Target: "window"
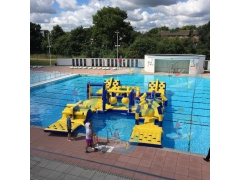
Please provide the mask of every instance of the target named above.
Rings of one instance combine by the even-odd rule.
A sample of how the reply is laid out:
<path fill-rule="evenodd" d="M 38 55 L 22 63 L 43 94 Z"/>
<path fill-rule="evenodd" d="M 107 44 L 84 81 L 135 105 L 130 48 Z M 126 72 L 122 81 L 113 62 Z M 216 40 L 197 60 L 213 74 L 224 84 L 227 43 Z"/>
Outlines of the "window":
<path fill-rule="evenodd" d="M 98 59 L 95 59 L 96 65 L 97 67 L 98 65 Z"/>
<path fill-rule="evenodd" d="M 92 66 L 94 66 L 94 59 L 92 59 Z"/>
<path fill-rule="evenodd" d="M 86 59 L 84 59 L 84 66 L 86 66 Z"/>
<path fill-rule="evenodd" d="M 99 59 L 100 62 L 99 63 L 102 68 L 102 59 Z"/>
<path fill-rule="evenodd" d="M 76 60 L 72 59 L 72 66 L 75 66 L 75 61 Z"/>
<path fill-rule="evenodd" d="M 76 66 L 79 66 L 79 61 L 80 60 L 76 59 Z"/>
<path fill-rule="evenodd" d="M 80 66 L 82 66 L 82 59 L 80 59 Z"/>
<path fill-rule="evenodd" d="M 138 59 L 136 59 L 135 64 L 136 62 L 135 67 L 138 67 Z"/>
<path fill-rule="evenodd" d="M 110 61 L 111 60 L 107 59 L 107 64 L 108 68 L 110 65 Z"/>

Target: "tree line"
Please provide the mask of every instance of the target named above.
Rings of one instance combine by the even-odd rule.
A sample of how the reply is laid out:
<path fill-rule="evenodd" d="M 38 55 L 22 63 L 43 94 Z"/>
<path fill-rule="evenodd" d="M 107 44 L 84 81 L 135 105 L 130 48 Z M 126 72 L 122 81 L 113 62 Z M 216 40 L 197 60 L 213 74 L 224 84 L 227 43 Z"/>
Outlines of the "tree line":
<path fill-rule="evenodd" d="M 144 54 L 199 54 L 206 55 L 206 59 L 210 59 L 210 21 L 202 26 L 196 27 L 195 25 L 179 27 L 170 30 L 167 26 L 160 27 L 156 27 L 144 33 L 137 32 L 131 24 L 126 21 L 127 17 L 127 13 L 117 7 L 116 8 L 110 7 L 104 7 L 92 16 L 93 26 L 86 28 L 80 26 L 74 29 L 69 32 L 65 32 L 59 25 L 55 25 L 51 31 L 41 29 L 41 25 L 30 22 L 30 54 L 49 54 L 49 43 L 50 45 L 50 50 L 51 54 L 67 57 L 104 58 L 108 58 L 117 57 L 117 44 L 118 46 L 118 57 L 129 58 L 144 58 Z M 189 30 L 191 35 L 187 38 L 168 38 L 165 36 L 161 36 L 160 32 L 163 31 L 177 32 L 180 30 Z M 193 29 L 198 31 L 199 40 L 196 40 L 192 35 Z"/>

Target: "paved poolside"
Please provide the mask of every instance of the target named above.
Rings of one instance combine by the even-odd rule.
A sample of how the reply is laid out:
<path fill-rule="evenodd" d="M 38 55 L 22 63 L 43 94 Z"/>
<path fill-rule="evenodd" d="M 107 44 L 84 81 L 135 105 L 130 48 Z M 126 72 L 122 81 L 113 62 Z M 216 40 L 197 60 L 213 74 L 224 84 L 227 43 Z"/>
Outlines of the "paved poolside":
<path fill-rule="evenodd" d="M 157 148 L 142 146 L 135 146 L 132 151 L 121 153 L 115 147 L 112 152 L 103 153 L 100 151 L 94 153 L 91 149 L 89 154 L 85 154 L 85 136 L 77 135 L 73 136 L 74 141 L 68 142 L 66 135 L 56 135 L 44 132 L 43 129 L 36 127 L 30 127 L 30 154 L 31 166 L 30 168 L 31 178 L 40 180 L 41 179 L 64 179 L 68 180 L 73 179 L 121 179 L 125 176 L 125 179 L 159 179 L 171 179 L 188 180 L 201 179 L 206 180 L 210 179 L 210 163 L 204 161 L 203 158 L 205 156 L 162 148 Z M 106 139 L 99 139 L 99 144 L 107 145 L 111 145 L 114 143 L 110 140 L 108 143 Z"/>
<path fill-rule="evenodd" d="M 210 179 L 210 162 L 205 162 L 203 159 L 204 155 L 200 155 L 196 154 L 172 150 L 174 149 L 148 147 L 144 146 L 134 146 L 133 150 L 128 152 L 122 153 L 115 147 L 111 153 L 93 152 L 86 154 L 84 153 L 85 145 L 85 136 L 80 134 L 74 134 L 73 141 L 69 142 L 68 143 L 66 135 L 57 135 L 50 133 L 45 133 L 42 128 L 31 126 L 30 129 L 30 171 L 31 179 L 43 180 L 60 180 L 67 179 L 65 180 L 77 179 L 81 180 L 92 179 L 100 180 L 131 179 L 148 179 L 152 180 L 157 179 L 167 179 L 190 180 L 199 179 L 206 180 Z M 51 72 L 52 71 L 65 72 L 75 74 L 81 74 L 85 73 L 102 75 L 107 74 L 118 74 L 129 73 L 129 69 L 125 68 L 121 68 L 120 70 L 100 70 L 70 69 L 69 66 L 63 67 L 57 66 L 55 67 L 34 68 L 30 70 Z M 100 139 L 98 144 L 109 145 L 113 145 L 111 139 L 109 142 L 105 139 Z M 200 75 L 208 77 L 211 74 L 204 74 Z M 141 73 L 148 74 L 154 74 L 152 73 L 145 73 L 142 69 Z"/>

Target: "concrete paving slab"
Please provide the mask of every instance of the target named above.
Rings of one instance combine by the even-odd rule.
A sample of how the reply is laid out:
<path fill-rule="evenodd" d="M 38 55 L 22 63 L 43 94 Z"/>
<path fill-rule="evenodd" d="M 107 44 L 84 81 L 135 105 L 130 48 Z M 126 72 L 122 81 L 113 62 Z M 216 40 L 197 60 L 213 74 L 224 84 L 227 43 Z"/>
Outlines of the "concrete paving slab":
<path fill-rule="evenodd" d="M 92 170 L 84 170 L 80 175 L 80 177 L 84 177 L 84 178 L 88 179 L 92 178 L 94 174 L 96 171 Z"/>
<path fill-rule="evenodd" d="M 70 167 L 70 165 L 66 164 L 59 164 L 61 165 L 57 166 L 55 170 L 61 172 L 66 172 Z"/>
<path fill-rule="evenodd" d="M 47 166 L 46 164 L 45 168 L 53 170 L 54 170 L 61 164 L 59 162 L 55 162 L 54 161 L 50 162 Z"/>
<path fill-rule="evenodd" d="M 54 180 L 58 179 L 62 174 L 63 176 L 63 173 L 58 171 L 53 171 L 55 170 L 51 171 L 49 175 L 48 174 L 47 178 Z"/>
<path fill-rule="evenodd" d="M 43 168 L 36 174 L 39 176 L 43 177 L 47 177 L 51 172 L 51 170 L 44 168 Z"/>
<path fill-rule="evenodd" d="M 74 168 L 70 171 L 69 171 L 68 175 L 69 174 L 76 176 L 80 176 L 80 174 L 85 170 L 83 168 L 77 167 L 72 167 Z"/>
<path fill-rule="evenodd" d="M 97 172 L 95 173 L 94 174 L 91 178 L 91 180 L 104 180 L 104 178 L 108 175 L 100 172 Z"/>

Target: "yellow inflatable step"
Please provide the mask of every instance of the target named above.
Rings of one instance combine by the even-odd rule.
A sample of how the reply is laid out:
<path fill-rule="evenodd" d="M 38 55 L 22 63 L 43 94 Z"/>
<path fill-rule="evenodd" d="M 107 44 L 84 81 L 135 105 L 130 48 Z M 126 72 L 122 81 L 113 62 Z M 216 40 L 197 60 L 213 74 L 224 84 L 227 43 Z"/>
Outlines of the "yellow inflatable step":
<path fill-rule="evenodd" d="M 150 127 L 145 124 L 140 124 L 142 125 L 135 125 L 132 131 L 132 133 L 129 142 L 143 143 L 150 144 L 161 145 L 161 139 L 163 131 L 162 132 L 162 127 L 159 127 L 155 125 L 153 125 Z"/>
<path fill-rule="evenodd" d="M 46 132 L 67 132 L 66 118 L 65 120 L 61 119 L 56 122 L 52 124 L 43 130 Z M 84 125 L 84 123 L 85 119 L 75 119 L 73 120 L 72 121 L 72 132 L 77 128 L 82 125 L 83 127 Z"/>

